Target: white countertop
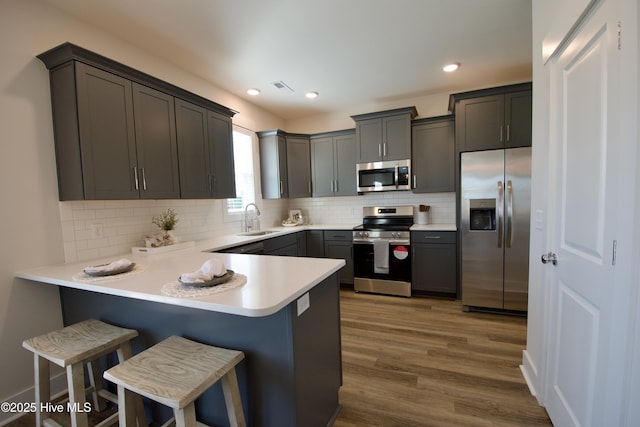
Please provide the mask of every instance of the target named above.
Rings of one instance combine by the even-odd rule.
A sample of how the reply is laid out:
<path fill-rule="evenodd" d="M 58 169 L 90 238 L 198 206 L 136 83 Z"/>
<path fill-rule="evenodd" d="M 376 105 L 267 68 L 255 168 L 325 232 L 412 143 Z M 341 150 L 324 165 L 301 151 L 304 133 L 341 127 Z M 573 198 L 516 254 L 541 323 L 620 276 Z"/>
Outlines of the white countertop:
<path fill-rule="evenodd" d="M 138 264 L 149 267 L 143 272 L 118 278 L 114 276 L 109 280 L 90 283 L 76 281 L 72 278 L 79 273 L 87 266 L 103 264 L 120 258 L 115 257 L 87 262 L 41 267 L 15 272 L 16 277 L 67 287 L 113 295 L 238 315 L 252 317 L 268 316 L 278 311 L 304 294 L 345 265 L 345 261 L 341 259 L 325 259 L 260 255 L 205 253 L 193 248 L 153 255 L 143 254 L 128 254 L 123 256 Z M 222 260 L 227 268 L 247 276 L 247 283 L 242 287 L 211 295 L 194 298 L 179 298 L 167 296 L 161 293 L 162 286 L 177 279 L 181 273 L 196 271 L 209 258 L 216 258 Z"/>
<path fill-rule="evenodd" d="M 349 230 L 359 224 L 320 224 L 269 228 L 273 233 L 257 236 L 243 236 L 234 234 L 197 242 L 191 248 L 156 254 L 128 254 L 83 262 L 26 269 L 15 273 L 15 277 L 61 286 L 126 297 L 252 317 L 266 316 L 275 313 L 298 298 L 345 265 L 345 261 L 341 259 L 327 259 L 258 255 L 211 253 L 211 252 L 304 230 Z M 193 298 L 179 298 L 167 296 L 161 293 L 162 286 L 169 282 L 177 280 L 180 274 L 197 270 L 209 258 L 221 259 L 227 268 L 247 277 L 247 283 L 241 287 L 212 295 Z M 108 263 L 120 258 L 126 258 L 148 268 L 140 273 L 89 283 L 76 281 L 72 278 L 86 267 Z M 426 225 L 414 225 L 410 230 L 455 231 L 455 224 L 430 224 Z"/>

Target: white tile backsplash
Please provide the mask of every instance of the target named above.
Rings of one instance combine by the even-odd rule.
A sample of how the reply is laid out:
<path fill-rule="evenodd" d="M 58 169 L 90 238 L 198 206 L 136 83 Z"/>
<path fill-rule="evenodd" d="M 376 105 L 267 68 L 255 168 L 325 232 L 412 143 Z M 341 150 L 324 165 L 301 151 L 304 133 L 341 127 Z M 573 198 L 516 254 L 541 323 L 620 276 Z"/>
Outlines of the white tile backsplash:
<path fill-rule="evenodd" d="M 175 234 L 183 241 L 199 241 L 242 231 L 241 217 L 225 217 L 226 200 L 141 200 L 119 201 L 76 201 L 59 203 L 66 263 L 130 253 L 131 247 L 143 245 L 143 236 L 159 230 L 151 223 L 152 217 L 169 208 L 173 208 L 178 216 Z M 455 223 L 456 214 L 455 193 L 415 194 L 403 191 L 371 194 L 347 197 L 310 198 L 283 200 L 264 200 L 257 202 L 261 213 L 260 218 L 262 229 L 280 225 L 281 220 L 287 217 L 289 209 L 302 209 L 306 224 L 358 224 L 362 220 L 362 206 L 393 205 L 413 205 L 417 213 L 418 205 L 423 204 L 430 205 L 429 223 Z"/>

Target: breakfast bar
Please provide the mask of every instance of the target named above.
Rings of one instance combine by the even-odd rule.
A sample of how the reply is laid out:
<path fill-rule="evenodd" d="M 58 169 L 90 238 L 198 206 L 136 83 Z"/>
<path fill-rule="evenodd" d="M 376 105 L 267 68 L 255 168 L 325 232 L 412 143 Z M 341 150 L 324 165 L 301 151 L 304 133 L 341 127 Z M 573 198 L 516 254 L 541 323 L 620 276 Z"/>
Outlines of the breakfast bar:
<path fill-rule="evenodd" d="M 134 270 L 120 275 L 84 280 L 79 275 L 85 266 L 111 262 L 114 258 L 88 262 L 36 268 L 16 272 L 17 277 L 59 286 L 65 326 L 90 318 L 137 330 L 140 334 L 133 342 L 133 353 L 137 353 L 173 335 L 177 335 L 206 344 L 243 351 L 246 359 L 237 366 L 240 390 L 247 423 L 254 426 L 330 426 L 339 410 L 338 391 L 342 382 L 340 333 L 340 316 L 338 272 L 345 260 L 236 254 L 206 253 L 195 247 L 174 252 L 154 255 L 137 254 L 126 257 L 137 264 Z M 197 270 L 203 263 L 213 258 L 220 261 L 237 275 L 246 277 L 246 283 L 222 292 L 200 295 L 170 296 L 163 290 L 183 273 Z M 228 425 L 221 386 L 216 385 L 202 396 L 196 404 L 198 420 L 210 425 Z M 161 406 L 148 404 L 151 421 L 162 423 L 171 416 L 171 411 Z"/>

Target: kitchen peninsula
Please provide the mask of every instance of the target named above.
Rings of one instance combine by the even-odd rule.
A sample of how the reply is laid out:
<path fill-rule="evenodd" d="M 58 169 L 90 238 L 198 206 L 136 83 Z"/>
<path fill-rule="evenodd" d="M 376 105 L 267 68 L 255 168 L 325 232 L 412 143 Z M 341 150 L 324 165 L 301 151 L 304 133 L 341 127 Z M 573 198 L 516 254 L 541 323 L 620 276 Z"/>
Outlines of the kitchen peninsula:
<path fill-rule="evenodd" d="M 59 286 L 64 322 L 68 325 L 91 317 L 138 330 L 140 335 L 134 342 L 134 354 L 172 335 L 179 335 L 204 343 L 243 351 L 247 357 L 238 367 L 238 378 L 248 425 L 258 426 L 327 426 L 339 411 L 338 392 L 342 382 L 340 338 L 340 320 L 338 272 L 345 260 L 218 253 L 207 253 L 214 248 L 205 242 L 191 248 L 168 253 L 126 255 L 141 269 L 108 280 L 78 281 L 77 275 L 87 266 L 112 261 L 116 258 L 37 268 L 16 272 L 17 277 Z M 248 278 L 243 286 L 216 294 L 191 298 L 178 298 L 165 295 L 160 291 L 164 285 L 177 279 L 181 273 L 195 271 L 209 258 L 221 259 L 227 268 Z M 221 388 L 218 384 L 206 393 L 197 408 L 199 420 L 211 425 L 224 425 L 228 424 Z M 168 409 L 153 406 L 152 420 L 161 422 L 170 416 Z"/>

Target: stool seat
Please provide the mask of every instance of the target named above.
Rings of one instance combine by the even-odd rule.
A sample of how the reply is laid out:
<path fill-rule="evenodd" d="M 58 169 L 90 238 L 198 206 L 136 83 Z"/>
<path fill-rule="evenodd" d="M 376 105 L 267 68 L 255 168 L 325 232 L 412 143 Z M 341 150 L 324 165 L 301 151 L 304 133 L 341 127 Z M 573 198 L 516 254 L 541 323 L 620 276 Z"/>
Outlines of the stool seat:
<path fill-rule="evenodd" d="M 113 351 L 121 344 L 130 340 L 138 335 L 138 331 L 111 325 L 95 319 L 91 319 L 73 325 L 32 338 L 23 341 L 23 347 L 61 367 L 66 367 L 84 360 L 91 360 Z"/>
<path fill-rule="evenodd" d="M 172 336 L 142 352 L 124 362 L 105 371 L 104 378 L 118 385 L 119 410 L 122 411 L 123 393 L 133 392 L 172 408 L 178 425 L 195 425 L 195 414 L 194 401 L 215 383 L 221 379 L 228 413 L 232 425 L 244 425 L 244 419 L 235 370 L 235 366 L 244 358 L 243 352 L 215 347 L 195 342 L 179 336 Z M 126 414 L 120 413 L 120 426 L 127 425 Z"/>
<path fill-rule="evenodd" d="M 57 425 L 54 421 L 45 417 L 41 411 L 43 404 L 51 401 L 50 382 L 50 362 L 66 369 L 69 399 L 75 408 L 83 408 L 86 400 L 85 393 L 91 393 L 93 397 L 93 410 L 103 410 L 106 399 L 117 403 L 117 397 L 102 388 L 102 376 L 97 374 L 94 364 L 97 358 L 116 351 L 120 363 L 131 356 L 130 340 L 138 335 L 138 331 L 119 327 L 94 319 L 90 319 L 32 338 L 24 340 L 22 345 L 34 354 L 36 421 L 38 427 L 44 424 Z M 72 427 L 83 427 L 88 425 L 87 413 L 82 411 L 70 411 Z M 146 423 L 141 400 L 133 403 L 137 408 L 136 416 L 142 423 Z M 106 425 L 117 421 L 117 414 L 113 414 L 98 425 Z M 85 389 L 84 367 L 86 363 L 91 387 Z"/>

